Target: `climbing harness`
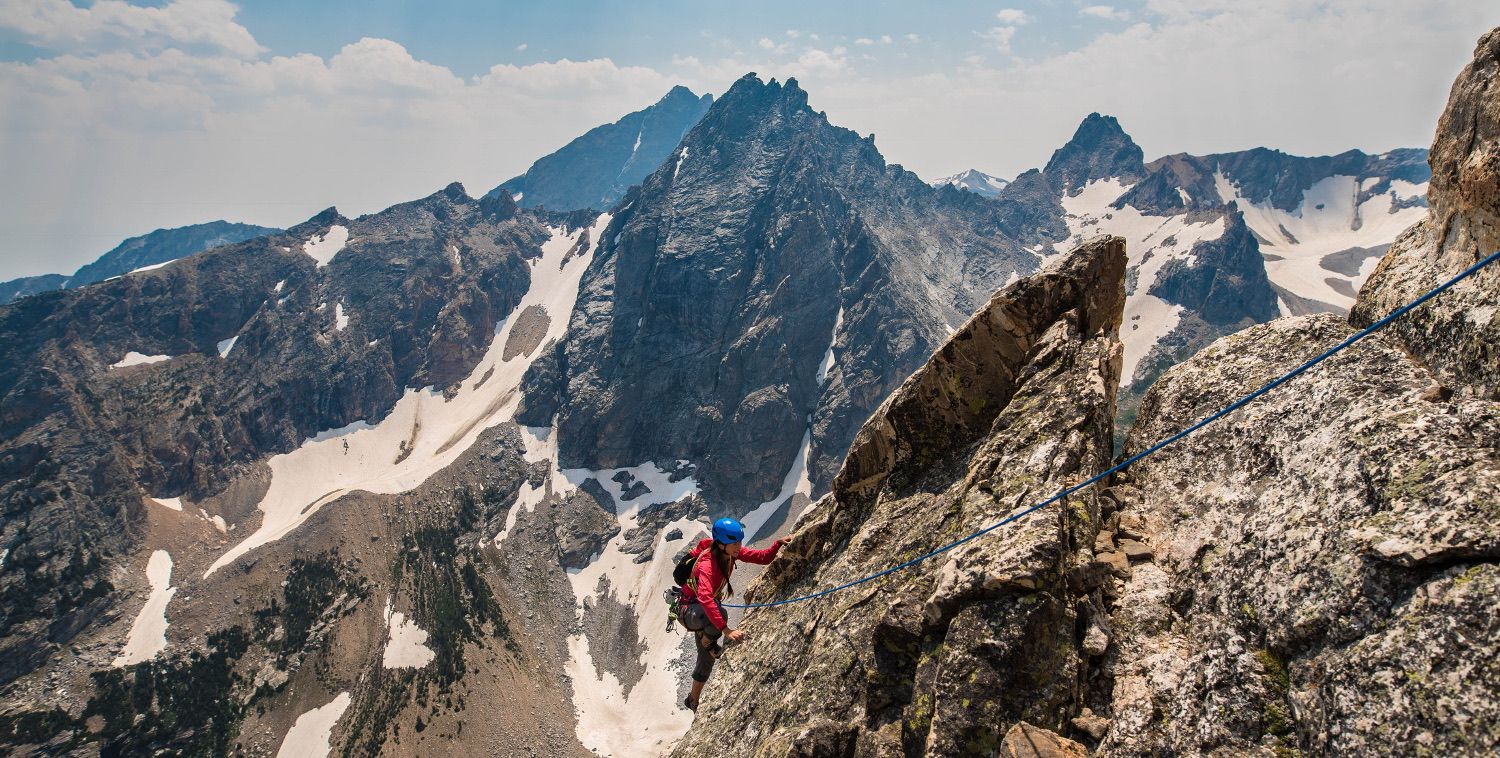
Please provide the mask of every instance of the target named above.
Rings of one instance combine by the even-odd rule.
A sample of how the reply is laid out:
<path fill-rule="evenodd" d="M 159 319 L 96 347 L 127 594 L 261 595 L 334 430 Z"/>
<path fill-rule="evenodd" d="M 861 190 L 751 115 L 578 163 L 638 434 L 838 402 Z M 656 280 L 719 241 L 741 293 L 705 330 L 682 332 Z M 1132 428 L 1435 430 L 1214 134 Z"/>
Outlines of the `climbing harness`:
<path fill-rule="evenodd" d="M 926 554 L 880 572 L 830 589 L 799 597 L 763 603 L 738 605 L 720 602 L 720 608 L 757 608 L 789 604 L 825 596 L 893 573 L 964 544 L 1102 480 L 1107 477 L 1191 434 L 1212 422 L 1229 414 L 1269 391 L 1355 343 L 1500 258 L 1500 250 L 1446 282 L 1309 361 L 1223 409 L 1107 470 L 1077 485 L 1071 487 L 1031 507 L 1007 517 L 999 522 Z"/>

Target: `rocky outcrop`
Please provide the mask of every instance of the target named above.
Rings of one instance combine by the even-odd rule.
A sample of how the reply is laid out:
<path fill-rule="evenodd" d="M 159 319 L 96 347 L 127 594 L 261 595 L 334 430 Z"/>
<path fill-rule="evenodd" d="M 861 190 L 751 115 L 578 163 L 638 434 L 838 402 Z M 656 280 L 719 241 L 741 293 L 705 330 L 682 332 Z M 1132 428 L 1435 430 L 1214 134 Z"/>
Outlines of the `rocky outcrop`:
<path fill-rule="evenodd" d="M 523 175 L 512 178 L 486 194 L 494 197 L 505 191 L 524 208 L 544 207 L 556 212 L 587 208 L 603 211 L 617 204 L 629 188 L 641 182 L 665 161 L 682 138 L 702 117 L 714 100 L 711 95 L 697 96 L 685 87 L 677 86 L 652 106 L 629 114 L 614 123 L 596 127 L 555 152 L 536 161 Z"/>
<path fill-rule="evenodd" d="M 1112 685 L 1110 697 L 1090 705 L 1109 722 L 1095 753 L 1104 756 L 1207 755 L 1490 755 L 1500 735 L 1500 677 L 1488 662 L 1500 655 L 1494 600 L 1500 582 L 1500 406 L 1493 389 L 1499 367 L 1489 316 L 1500 306 L 1495 273 L 1488 271 L 1224 419 L 1136 464 L 1114 489 L 1123 507 L 1099 543 L 1135 544 L 1129 580 L 1109 619 L 1115 633 L 1096 675 Z M 1432 216 L 1397 239 L 1355 304 L 1352 326 L 1328 314 L 1283 319 L 1227 337 L 1171 370 L 1146 395 L 1125 452 L 1140 450 L 1219 410 L 1468 266 L 1492 243 L 1500 176 L 1491 170 L 1500 116 L 1495 86 L 1499 30 L 1482 38 L 1474 63 L 1459 77 L 1433 147 Z"/>
<path fill-rule="evenodd" d="M 1398 238 L 1362 289 L 1350 320 L 1358 326 L 1368 325 L 1500 249 L 1500 83 L 1500 32 L 1492 31 L 1479 40 L 1474 59 L 1456 79 L 1429 155 L 1432 169 L 1429 218 Z M 1500 286 L 1500 267 L 1492 266 L 1450 290 L 1438 300 L 1400 319 L 1389 329 L 1446 384 L 1490 398 L 1500 397 L 1500 327 L 1494 294 Z"/>
<path fill-rule="evenodd" d="M 697 721 L 674 755 L 728 752 L 762 755 L 956 755 L 995 751 L 1014 742 L 1006 736 L 1020 721 L 1063 729 L 1088 685 L 1080 635 L 1101 620 L 1109 564 L 1096 559 L 1092 543 L 1102 515 L 1098 494 L 1086 491 L 898 573 L 815 600 L 749 613 L 742 626 L 748 642 L 726 652 L 705 695 Z M 746 593 L 753 602 L 799 596 L 876 573 L 988 526 L 1108 466 L 1114 391 L 1118 381 L 1125 256 L 1121 239 L 1100 237 L 1043 272 L 1002 289 L 887 400 L 861 430 L 832 489 L 800 523 L 778 561 Z M 773 698 L 740 696 L 746 693 L 777 693 Z"/>
<path fill-rule="evenodd" d="M 1500 460 L 1500 404 L 1480 398 L 1448 403 L 1432 392 L 1435 377 L 1388 340 L 1373 337 L 1253 404 L 1132 467 L 1117 536 L 1147 547 L 1111 617 L 1117 633 L 1100 675 L 1114 682 L 1102 755 L 1207 754 L 1216 749 L 1264 747 L 1328 755 L 1413 754 L 1472 755 L 1493 737 L 1500 713 L 1492 708 L 1500 681 L 1481 662 L 1500 654 L 1500 631 L 1491 618 L 1500 548 L 1500 479 L 1493 473 Z M 1348 336 L 1353 329 L 1327 314 L 1284 319 L 1228 337 L 1172 370 L 1147 394 L 1126 452 L 1141 449 L 1212 413 Z"/>

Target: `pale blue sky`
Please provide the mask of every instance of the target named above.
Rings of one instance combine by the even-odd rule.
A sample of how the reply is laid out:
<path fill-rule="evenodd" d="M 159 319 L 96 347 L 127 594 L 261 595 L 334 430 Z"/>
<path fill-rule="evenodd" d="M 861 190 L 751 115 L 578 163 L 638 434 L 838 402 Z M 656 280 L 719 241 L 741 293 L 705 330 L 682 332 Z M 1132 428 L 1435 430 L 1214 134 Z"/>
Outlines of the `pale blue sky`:
<path fill-rule="evenodd" d="M 718 95 L 739 75 L 796 76 L 834 123 L 875 137 L 885 156 L 931 179 L 973 167 L 1006 178 L 1043 163 L 1090 111 L 1115 115 L 1151 158 L 1174 152 L 1208 153 L 1266 146 L 1304 155 L 1428 145 L 1449 86 L 1482 32 L 1500 21 L 1500 8 L 1478 0 L 1142 0 L 1105 6 L 1088 1 L 871 3 L 867 2 L 565 2 L 341 0 L 169 0 L 0 0 L 0 278 L 74 270 L 125 238 L 157 229 L 219 219 L 288 227 L 331 205 L 352 216 L 429 193 L 456 179 L 477 196 L 587 129 L 654 102 L 675 83 Z"/>

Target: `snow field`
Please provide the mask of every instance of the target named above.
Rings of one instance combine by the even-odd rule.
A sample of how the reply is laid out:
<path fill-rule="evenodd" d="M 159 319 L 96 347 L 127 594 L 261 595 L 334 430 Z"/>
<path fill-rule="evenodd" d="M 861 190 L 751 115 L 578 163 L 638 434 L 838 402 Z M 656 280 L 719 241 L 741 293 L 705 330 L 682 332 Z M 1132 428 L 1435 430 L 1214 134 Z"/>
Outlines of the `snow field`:
<path fill-rule="evenodd" d="M 134 269 L 127 273 L 131 274 L 149 271 L 159 269 L 177 261 L 181 258 L 170 260 L 155 264 L 144 266 Z"/>
<path fill-rule="evenodd" d="M 111 369 L 120 368 L 137 365 L 148 364 L 170 360 L 175 356 L 167 355 L 147 355 L 134 351 L 130 351 L 119 361 L 110 366 Z"/>
<path fill-rule="evenodd" d="M 817 384 L 821 387 L 825 382 L 835 360 L 834 349 L 838 332 L 844 318 L 844 309 L 840 305 L 836 318 L 828 349 L 817 370 Z"/>
<path fill-rule="evenodd" d="M 227 339 L 217 343 L 217 349 L 221 358 L 226 358 L 237 342 L 238 334 Z"/>
<path fill-rule="evenodd" d="M 1345 280 L 1356 293 L 1375 265 L 1376 258 L 1366 260 L 1356 277 L 1348 277 L 1320 266 L 1323 257 L 1352 248 L 1371 248 L 1392 243 L 1399 234 L 1428 215 L 1426 208 L 1414 207 L 1393 211 L 1394 197 L 1411 198 L 1425 193 L 1427 185 L 1394 180 L 1391 193 L 1374 196 L 1356 206 L 1359 185 L 1355 177 L 1338 175 L 1323 179 L 1303 193 L 1302 203 L 1291 213 L 1272 206 L 1269 200 L 1257 203 L 1245 198 L 1238 187 L 1220 173 L 1215 177 L 1221 200 L 1237 204 L 1249 228 L 1262 238 L 1261 251 L 1282 258 L 1265 262 L 1271 282 L 1299 296 L 1346 308 L 1352 307 L 1354 298 L 1329 286 L 1327 279 Z"/>
<path fill-rule="evenodd" d="M 131 627 L 124 650 L 113 662 L 113 667 L 122 667 L 150 660 L 166 648 L 167 642 L 165 635 L 168 624 L 166 617 L 166 608 L 177 588 L 170 586 L 173 563 L 168 551 L 156 550 L 151 556 L 147 564 L 146 573 L 151 589 L 150 595 Z"/>
<path fill-rule="evenodd" d="M 305 242 L 302 249 L 304 253 L 315 260 L 318 268 L 325 267 L 345 246 L 349 238 L 349 229 L 342 225 L 332 225 L 324 235 L 315 235 Z"/>
<path fill-rule="evenodd" d="M 407 619 L 403 613 L 394 610 L 390 599 L 388 597 L 384 615 L 389 631 L 389 637 L 383 653 L 383 666 L 388 669 L 408 667 L 417 668 L 425 666 L 435 658 L 435 652 L 425 646 L 430 634 L 417 626 L 414 620 Z"/>
<path fill-rule="evenodd" d="M 351 703 L 350 693 L 343 692 L 327 705 L 310 710 L 300 715 L 286 735 L 277 754 L 277 758 L 326 758 L 330 751 L 330 739 L 333 728 Z"/>
<path fill-rule="evenodd" d="M 217 559 L 205 573 L 205 577 L 258 547 L 289 534 L 320 508 L 355 490 L 391 495 L 411 490 L 454 461 L 473 444 L 484 430 L 510 418 L 519 397 L 519 384 L 534 357 L 514 356 L 509 362 L 500 359 L 512 324 L 507 318 L 485 355 L 450 400 L 435 388 L 408 389 L 385 419 L 373 426 L 365 419 L 307 440 L 297 450 L 269 459 L 273 480 L 258 506 L 263 516 L 258 530 Z M 532 261 L 532 283 L 515 312 L 537 304 L 553 315 L 542 343 L 562 337 L 577 296 L 579 281 L 599 246 L 564 263 L 563 259 L 579 236 L 554 229 L 553 237 L 542 246 L 542 257 Z M 589 233 L 597 240 L 611 216 L 601 215 Z"/>
<path fill-rule="evenodd" d="M 585 634 L 574 635 L 568 639 L 569 659 L 565 669 L 573 680 L 574 702 L 578 720 L 576 735 L 584 746 L 600 754 L 622 758 L 645 758 L 663 755 L 691 725 L 692 714 L 675 702 L 682 675 L 672 665 L 682 654 L 682 631 L 666 634 L 667 607 L 660 594 L 671 585 L 675 553 L 707 535 L 703 523 L 683 518 L 668 525 L 657 539 L 651 562 L 634 564 L 634 556 L 620 551 L 624 532 L 635 527 L 639 506 L 633 506 L 620 518 L 621 533 L 611 540 L 600 557 L 581 570 L 567 570 L 581 619 L 585 599 L 595 598 L 600 579 L 607 576 L 616 599 L 634 610 L 641 635 L 642 658 L 646 671 L 627 696 L 615 675 L 597 673 Z M 667 541 L 663 536 L 674 528 L 682 530 L 683 538 Z"/>
<path fill-rule="evenodd" d="M 342 331 L 349 325 L 349 317 L 345 314 L 341 300 L 335 304 L 335 331 Z"/>
<path fill-rule="evenodd" d="M 160 498 L 150 497 L 149 499 L 158 504 L 170 509 L 181 512 L 183 511 L 183 503 L 181 497 L 173 498 Z"/>
<path fill-rule="evenodd" d="M 1168 261 L 1181 260 L 1188 264 L 1193 262 L 1192 248 L 1199 242 L 1215 240 L 1223 236 L 1227 226 L 1222 219 L 1200 224 L 1187 223 L 1185 215 L 1159 216 L 1145 214 L 1130 205 L 1117 210 L 1108 206 L 1130 188 L 1116 179 L 1091 182 L 1076 195 L 1061 198 L 1071 239 L 1063 247 L 1069 249 L 1100 233 L 1125 237 L 1129 266 L 1136 269 L 1137 283 L 1133 292 L 1127 298 L 1121 335 L 1124 351 L 1121 387 L 1131 382 L 1141 361 L 1159 341 L 1176 327 L 1184 309 L 1147 293 Z M 1052 257 L 1064 252 L 1055 246 Z"/>
<path fill-rule="evenodd" d="M 597 599 L 600 579 L 608 576 L 613 596 L 636 614 L 646 672 L 627 697 L 621 682 L 611 673 L 598 674 L 586 635 L 573 635 L 568 638 L 569 661 L 564 666 L 573 683 L 578 738 L 585 746 L 603 755 L 626 758 L 662 755 L 691 725 L 691 713 L 675 707 L 680 675 L 672 664 L 681 656 L 681 637 L 664 633 L 667 611 L 660 592 L 670 585 L 675 553 L 707 533 L 702 522 L 682 518 L 666 526 L 658 537 L 650 563 L 636 564 L 634 555 L 623 552 L 624 534 L 638 525 L 638 512 L 654 504 L 671 503 L 700 491 L 692 476 L 670 483 L 670 471 L 650 462 L 638 466 L 604 470 L 558 468 L 555 428 L 521 428 L 527 462 L 549 462 L 549 478 L 538 488 L 524 482 L 502 530 L 493 540 L 497 546 L 505 540 L 523 509 L 531 511 L 548 496 L 566 497 L 587 479 L 595 479 L 609 493 L 611 502 L 601 504 L 615 512 L 620 531 L 585 568 L 566 570 L 575 599 L 575 613 L 582 619 L 585 601 Z M 613 478 L 623 470 L 652 490 L 631 501 L 622 501 L 624 486 Z M 681 529 L 684 537 L 669 541 L 663 536 L 673 529 Z"/>

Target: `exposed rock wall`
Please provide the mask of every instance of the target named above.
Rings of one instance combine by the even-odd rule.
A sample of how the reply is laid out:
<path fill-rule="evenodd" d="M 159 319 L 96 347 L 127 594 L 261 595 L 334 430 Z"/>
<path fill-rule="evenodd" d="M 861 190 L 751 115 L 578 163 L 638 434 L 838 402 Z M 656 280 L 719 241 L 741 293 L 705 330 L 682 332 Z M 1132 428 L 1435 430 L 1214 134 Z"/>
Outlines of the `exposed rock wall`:
<path fill-rule="evenodd" d="M 1500 729 L 1493 707 L 1500 680 L 1485 662 L 1500 652 L 1500 627 L 1493 614 L 1500 513 L 1500 404 L 1478 398 L 1450 403 L 1431 393 L 1433 377 L 1387 340 L 1373 338 L 1132 468 L 1121 518 L 1153 556 L 1137 566 L 1113 614 L 1116 643 L 1104 660 L 1103 674 L 1114 681 L 1111 728 L 1102 755 L 1207 754 L 1218 748 L 1262 745 L 1326 755 L 1374 755 L 1418 753 L 1419 744 L 1439 755 L 1472 755 L 1485 738 L 1460 722 Z M 1169 372 L 1147 395 L 1126 452 L 1141 449 L 1216 411 L 1348 336 L 1353 329 L 1325 314 L 1283 319 L 1224 339 Z"/>
<path fill-rule="evenodd" d="M 1500 674 L 1490 662 L 1500 656 L 1500 625 L 1495 612 L 1500 570 L 1500 407 L 1494 392 L 1500 368 L 1491 316 L 1500 305 L 1499 272 L 1485 272 L 1246 407 L 1134 466 L 1114 490 L 1123 504 L 1111 538 L 1131 538 L 1138 558 L 1110 619 L 1116 636 L 1097 669 L 1113 693 L 1098 709 L 1111 720 L 1096 753 L 1105 756 L 1208 755 L 1492 755 L 1500 737 Z M 1328 314 L 1283 319 L 1226 337 L 1166 374 L 1146 395 L 1125 452 L 1143 449 L 1255 390 L 1494 251 L 1499 192 L 1495 144 L 1500 131 L 1500 32 L 1483 37 L 1474 63 L 1459 77 L 1432 151 L 1431 217 L 1399 238 L 1361 293 L 1349 325 Z"/>
<path fill-rule="evenodd" d="M 727 651 L 707 689 L 698 721 L 676 750 L 676 756 L 723 752 L 761 755 L 953 755 L 996 752 L 1009 730 L 1023 720 L 1057 730 L 1071 717 L 1086 685 L 1079 638 L 1101 618 L 1107 564 L 1094 560 L 1093 541 L 1101 517 L 1098 494 L 1086 492 L 898 573 L 823 598 L 746 614 L 747 643 Z M 963 537 L 1107 467 L 1121 350 L 1117 335 L 1124 296 L 1124 241 L 1100 237 L 1048 269 L 1002 290 L 886 401 L 859 433 L 831 492 L 804 518 L 778 561 L 746 593 L 755 602 L 806 594 L 877 572 Z"/>
<path fill-rule="evenodd" d="M 1455 81 L 1431 149 L 1430 216 L 1398 239 L 1364 285 L 1350 321 L 1364 327 L 1500 249 L 1500 29 L 1481 37 L 1472 60 Z M 1440 299 L 1402 318 L 1390 328 L 1414 354 L 1435 371 L 1445 383 L 1489 397 L 1500 397 L 1500 326 L 1494 293 L 1500 289 L 1500 266 L 1492 266 L 1458 285 Z"/>

